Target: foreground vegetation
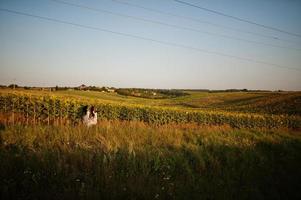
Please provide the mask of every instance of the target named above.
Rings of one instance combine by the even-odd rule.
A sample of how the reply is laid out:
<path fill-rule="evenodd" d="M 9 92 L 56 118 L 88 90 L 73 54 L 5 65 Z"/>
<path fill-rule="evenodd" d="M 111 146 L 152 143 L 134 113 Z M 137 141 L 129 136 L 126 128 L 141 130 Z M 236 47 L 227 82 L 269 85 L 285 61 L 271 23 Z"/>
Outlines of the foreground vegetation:
<path fill-rule="evenodd" d="M 71 126 L 49 125 L 39 125 L 5 124 L 3 116 L 0 134 L 0 171 L 2 199 L 14 198 L 23 199 L 60 199 L 64 198 L 77 199 L 300 199 L 301 157 L 301 134 L 290 130 L 244 129 L 234 129 L 227 126 L 201 126 L 194 124 L 151 126 L 141 122 L 101 121 L 96 127 L 88 128 L 81 125 Z"/>

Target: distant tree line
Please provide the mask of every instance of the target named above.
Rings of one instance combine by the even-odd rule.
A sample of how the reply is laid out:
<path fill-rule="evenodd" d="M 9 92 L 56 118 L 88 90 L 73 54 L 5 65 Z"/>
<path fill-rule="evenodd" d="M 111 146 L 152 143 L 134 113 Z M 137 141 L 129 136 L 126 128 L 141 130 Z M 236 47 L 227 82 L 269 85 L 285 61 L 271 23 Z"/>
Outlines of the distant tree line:
<path fill-rule="evenodd" d="M 121 95 L 141 97 L 144 98 L 155 98 L 153 99 L 165 98 L 176 97 L 188 95 L 187 91 L 188 92 L 207 92 L 211 93 L 232 92 L 283 92 L 285 91 L 279 90 L 272 91 L 268 90 L 260 90 L 238 89 L 228 89 L 220 90 L 198 89 L 157 89 L 135 88 L 121 88 L 117 89 L 113 87 L 107 87 L 89 86 L 83 85 L 75 87 L 68 87 L 66 86 L 62 87 L 58 86 L 52 87 L 40 87 L 24 86 L 20 86 L 16 84 L 10 84 L 8 85 L 0 85 L 0 88 L 6 88 L 17 89 L 17 88 L 29 90 L 29 89 L 42 90 L 56 91 L 73 90 L 94 91 L 101 92 L 116 92 Z"/>
<path fill-rule="evenodd" d="M 76 90 L 91 91 L 106 92 L 116 91 L 114 90 L 116 89 L 111 87 L 111 88 L 106 87 L 102 86 L 104 87 L 90 86 L 87 86 L 83 87 L 78 87 L 72 88 Z"/>
<path fill-rule="evenodd" d="M 145 98 L 157 99 L 170 98 L 188 95 L 188 94 L 183 91 L 179 90 L 173 90 L 175 89 L 170 90 L 166 89 L 153 89 L 135 88 L 119 88 L 121 89 L 117 89 L 116 92 L 121 95 L 138 97 Z"/>
<path fill-rule="evenodd" d="M 228 92 L 273 92 L 269 90 L 256 90 L 240 89 L 231 89 L 217 90 L 201 89 L 183 89 L 184 91 L 188 91 L 203 92 L 215 93 Z M 277 90 L 274 92 L 281 92 L 281 90 Z"/>

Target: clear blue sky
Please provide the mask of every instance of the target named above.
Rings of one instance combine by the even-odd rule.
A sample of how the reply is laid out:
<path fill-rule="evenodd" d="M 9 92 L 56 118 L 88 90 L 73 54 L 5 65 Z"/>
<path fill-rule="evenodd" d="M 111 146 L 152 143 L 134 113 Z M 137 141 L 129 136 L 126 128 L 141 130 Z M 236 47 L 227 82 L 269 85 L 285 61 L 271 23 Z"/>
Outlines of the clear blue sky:
<path fill-rule="evenodd" d="M 249 62 L 221 56 L 208 54 L 188 49 L 97 31 L 14 14 L 0 11 L 0 84 L 8 84 L 15 82 L 20 85 L 41 86 L 76 86 L 82 84 L 101 86 L 129 87 L 164 88 L 193 88 L 224 89 L 231 88 L 301 90 L 301 38 L 237 21 L 210 13 L 169 0 L 119 0 L 150 8 L 197 19 L 234 28 L 280 38 L 287 41 L 277 40 L 200 23 L 182 18 L 173 17 L 125 5 L 109 0 L 63 0 L 69 2 L 114 12 L 200 30 L 290 48 L 285 49 L 223 38 L 198 32 L 189 31 L 141 21 L 61 4 L 48 0 L 0 0 L 0 8 L 8 9 L 22 12 L 110 30 L 139 36 L 237 56 L 244 57 L 284 66 L 300 69 L 300 71 Z M 295 0 L 183 0 L 191 3 L 291 32 L 301 34 L 301 1 Z"/>

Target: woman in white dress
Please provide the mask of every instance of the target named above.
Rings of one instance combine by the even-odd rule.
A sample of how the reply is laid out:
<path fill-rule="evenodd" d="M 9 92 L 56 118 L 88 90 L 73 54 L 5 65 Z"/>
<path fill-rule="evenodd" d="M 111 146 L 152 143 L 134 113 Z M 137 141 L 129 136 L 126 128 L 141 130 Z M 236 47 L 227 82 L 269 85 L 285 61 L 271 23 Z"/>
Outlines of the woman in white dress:
<path fill-rule="evenodd" d="M 96 113 L 95 109 L 93 105 L 89 110 L 88 107 L 86 107 L 84 108 L 85 114 L 83 117 L 83 123 L 89 127 L 93 125 L 96 125 L 97 123 L 97 111 Z"/>

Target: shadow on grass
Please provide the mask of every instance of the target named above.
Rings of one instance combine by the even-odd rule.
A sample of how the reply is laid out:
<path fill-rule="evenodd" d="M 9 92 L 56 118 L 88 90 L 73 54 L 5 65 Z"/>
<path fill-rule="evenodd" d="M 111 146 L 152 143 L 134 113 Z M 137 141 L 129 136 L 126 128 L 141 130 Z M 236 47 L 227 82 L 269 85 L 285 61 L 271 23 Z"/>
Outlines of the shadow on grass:
<path fill-rule="evenodd" d="M 59 149 L 28 149 L 21 146 L 1 144 L 0 157 L 1 199 L 301 199 L 300 190 L 301 170 L 301 145 L 299 141 L 288 140 L 282 143 L 275 144 L 264 142 L 258 143 L 252 148 L 241 148 L 222 145 L 211 145 L 203 146 L 200 140 L 198 148 L 192 150 L 184 146 L 180 148 L 168 147 L 161 149 L 147 148 L 142 152 L 131 152 L 125 148 L 121 148 L 115 153 L 105 153 L 99 150 L 89 150 L 77 148 L 70 152 Z"/>

